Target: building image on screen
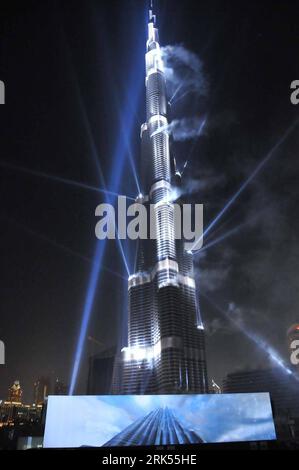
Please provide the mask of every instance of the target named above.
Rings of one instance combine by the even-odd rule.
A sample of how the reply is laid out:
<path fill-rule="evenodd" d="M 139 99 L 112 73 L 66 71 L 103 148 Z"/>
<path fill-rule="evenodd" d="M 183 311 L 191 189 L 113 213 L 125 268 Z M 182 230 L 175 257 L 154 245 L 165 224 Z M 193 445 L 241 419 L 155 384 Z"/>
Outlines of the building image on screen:
<path fill-rule="evenodd" d="M 44 447 L 60 447 L 64 448 L 88 446 L 93 447 L 108 446 L 106 447 L 121 446 L 199 444 L 213 442 L 226 442 L 276 439 L 269 394 L 265 393 L 249 394 L 166 395 L 78 396 L 50 396 L 48 404 L 45 430 Z"/>

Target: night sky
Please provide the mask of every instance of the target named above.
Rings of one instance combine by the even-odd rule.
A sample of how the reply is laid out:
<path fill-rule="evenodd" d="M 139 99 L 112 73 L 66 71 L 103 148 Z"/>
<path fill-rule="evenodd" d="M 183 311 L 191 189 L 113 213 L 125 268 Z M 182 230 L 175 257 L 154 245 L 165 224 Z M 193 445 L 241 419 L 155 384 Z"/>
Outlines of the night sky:
<path fill-rule="evenodd" d="M 114 169 L 125 159 L 118 192 L 136 197 L 137 189 L 129 161 L 130 151 L 138 166 L 140 126 L 145 118 L 144 89 L 144 60 L 146 29 L 146 3 L 141 0 L 38 1 L 1 3 L 0 36 L 0 78 L 6 85 L 6 104 L 0 107 L 0 170 L 1 226 L 0 338 L 6 345 L 6 366 L 0 366 L 0 398 L 5 398 L 8 388 L 15 379 L 20 379 L 27 402 L 32 400 L 34 380 L 42 374 L 69 383 L 96 243 L 94 210 L 105 199 L 102 194 L 61 180 L 69 180 L 97 187 L 115 185 Z M 298 55 L 298 3 L 290 0 L 271 1 L 159 0 L 157 10 L 161 45 L 182 45 L 197 55 L 202 62 L 206 92 L 195 102 L 190 95 L 172 107 L 172 118 L 195 115 L 208 117 L 205 131 L 199 139 L 176 144 L 174 148 L 179 169 L 190 155 L 185 174 L 186 198 L 204 204 L 205 227 L 214 218 L 298 117 L 299 108 L 290 103 L 290 82 L 299 78 Z M 194 257 L 203 317 L 207 332 L 208 376 L 221 383 L 226 374 L 239 368 L 266 366 L 269 362 L 268 355 L 243 333 L 249 331 L 265 341 L 288 362 L 286 331 L 299 317 L 297 306 L 299 287 L 298 153 L 299 131 L 297 126 L 210 233 L 206 244 L 241 225 L 231 236 Z M 116 242 L 108 241 L 95 296 L 88 333 L 103 345 L 86 340 L 77 393 L 86 392 L 87 357 L 105 347 L 120 346 L 125 337 L 126 309 L 126 272 Z M 125 252 L 132 272 L 134 253 L 130 244 Z"/>

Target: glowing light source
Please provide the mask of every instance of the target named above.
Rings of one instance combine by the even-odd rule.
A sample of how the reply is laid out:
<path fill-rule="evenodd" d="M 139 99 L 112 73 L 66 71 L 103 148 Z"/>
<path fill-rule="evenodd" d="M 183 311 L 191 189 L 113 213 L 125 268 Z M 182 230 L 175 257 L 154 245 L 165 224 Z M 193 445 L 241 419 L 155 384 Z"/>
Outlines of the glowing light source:
<path fill-rule="evenodd" d="M 169 100 L 169 103 L 172 104 L 174 99 L 181 88 L 182 88 L 183 84 L 181 83 L 180 83 L 175 90 L 173 94 Z"/>
<path fill-rule="evenodd" d="M 150 361 L 154 359 L 160 355 L 161 353 L 161 343 L 159 340 L 154 346 L 144 347 L 137 347 L 139 346 L 131 347 L 125 347 L 120 350 L 124 353 L 124 357 L 125 361 L 133 361 L 131 360 L 140 361 Z"/>

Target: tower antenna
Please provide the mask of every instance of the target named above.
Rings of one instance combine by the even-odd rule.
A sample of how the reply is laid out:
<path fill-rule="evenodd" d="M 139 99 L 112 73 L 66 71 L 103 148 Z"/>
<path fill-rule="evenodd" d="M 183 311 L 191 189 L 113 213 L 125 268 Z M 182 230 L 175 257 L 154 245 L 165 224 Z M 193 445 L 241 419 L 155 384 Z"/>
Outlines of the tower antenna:
<path fill-rule="evenodd" d="M 153 0 L 149 0 L 149 21 L 154 23 L 154 25 L 156 21 L 156 17 L 153 13 Z"/>

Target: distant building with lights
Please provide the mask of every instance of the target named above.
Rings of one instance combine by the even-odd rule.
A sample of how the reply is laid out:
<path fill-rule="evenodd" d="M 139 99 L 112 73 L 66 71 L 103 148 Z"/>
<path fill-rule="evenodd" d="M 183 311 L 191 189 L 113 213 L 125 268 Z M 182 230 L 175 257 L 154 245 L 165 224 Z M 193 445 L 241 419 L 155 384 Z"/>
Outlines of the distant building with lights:
<path fill-rule="evenodd" d="M 4 425 L 18 422 L 25 422 L 39 420 L 41 416 L 42 409 L 42 405 L 36 406 L 33 403 L 32 405 L 19 403 L 14 403 L 7 401 L 2 401 L 0 404 L 0 427 Z"/>
<path fill-rule="evenodd" d="M 28 405 L 6 401 L 0 401 L 0 449 L 7 449 L 26 448 L 35 446 L 36 437 L 31 436 L 40 436 L 38 441 L 42 441 L 43 427 L 42 420 L 43 406 Z M 18 445 L 18 440 L 20 439 L 28 443 L 25 445 Z"/>
<path fill-rule="evenodd" d="M 21 388 L 19 380 L 15 380 L 13 384 L 9 389 L 8 394 L 8 402 L 10 403 L 17 404 L 21 404 L 22 402 L 22 396 L 23 392 Z"/>
<path fill-rule="evenodd" d="M 50 383 L 50 379 L 47 377 L 42 376 L 34 382 L 33 395 L 33 403 L 36 405 L 43 405 L 45 401 L 46 397 L 47 398 L 51 391 Z"/>
<path fill-rule="evenodd" d="M 175 161 L 172 155 L 167 127 L 168 106 L 163 62 L 160 47 L 155 15 L 150 9 L 146 58 L 146 121 L 141 127 L 141 183 L 143 193 L 137 197 L 136 202 L 144 205 L 149 210 L 149 204 L 153 205 L 156 233 L 156 239 L 139 240 L 134 274 L 129 277 L 128 286 L 129 305 L 128 322 L 128 346 L 123 349 L 116 359 L 112 388 L 114 393 L 130 394 L 161 393 L 208 393 L 207 374 L 203 326 L 199 309 L 198 297 L 194 276 L 192 254 L 186 251 L 183 239 L 175 239 L 174 202 L 181 206 L 181 201 L 173 198 L 182 177 L 176 169 Z"/>
<path fill-rule="evenodd" d="M 299 440 L 299 381 L 296 375 L 287 373 L 276 367 L 275 368 L 244 370 L 237 371 L 233 373 L 228 374 L 223 383 L 223 393 L 246 393 L 269 392 L 271 400 L 277 435 L 279 439 L 286 439 L 295 438 Z"/>

